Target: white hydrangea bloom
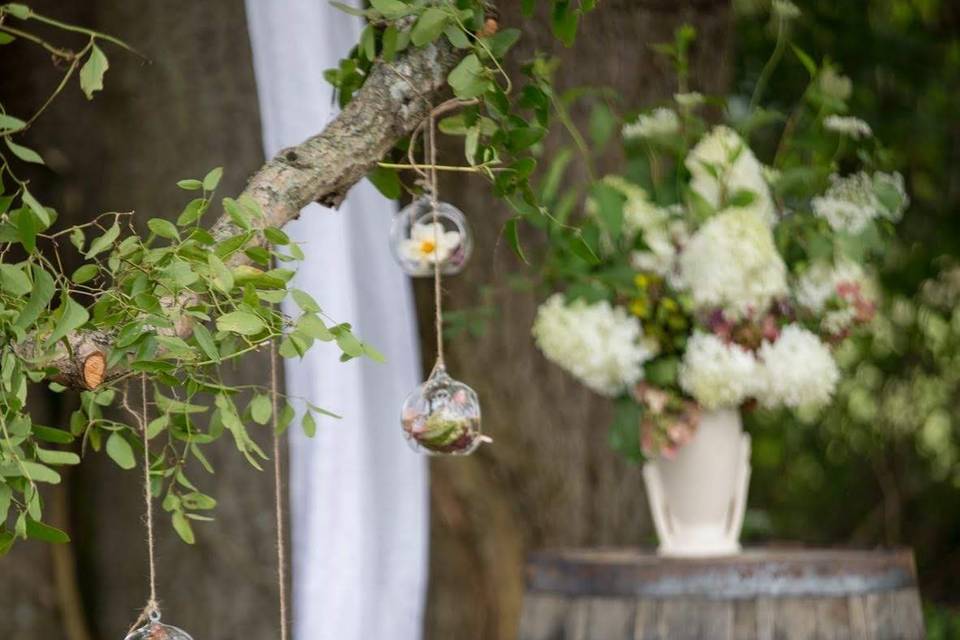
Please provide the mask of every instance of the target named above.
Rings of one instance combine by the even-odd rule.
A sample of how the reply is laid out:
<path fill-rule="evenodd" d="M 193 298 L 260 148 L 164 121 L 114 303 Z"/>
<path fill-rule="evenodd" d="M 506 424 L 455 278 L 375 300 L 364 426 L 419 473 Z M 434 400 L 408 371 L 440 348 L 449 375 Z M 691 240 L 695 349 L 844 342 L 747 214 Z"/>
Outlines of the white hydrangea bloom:
<path fill-rule="evenodd" d="M 758 353 L 761 371 L 756 396 L 760 403 L 767 407 L 783 406 L 796 409 L 801 408 L 809 409 L 822 407 L 830 401 L 836 388 L 840 375 L 839 369 L 829 349 L 816 335 L 797 325 L 787 325 L 774 343 L 764 342 Z"/>
<path fill-rule="evenodd" d="M 753 153 L 738 134 L 728 127 L 720 125 L 715 127 L 700 140 L 687 156 L 685 164 L 691 175 L 690 188 L 715 208 L 726 206 L 723 201 L 739 191 L 750 191 L 755 197 L 751 203 L 741 208 L 758 213 L 760 218 L 771 226 L 776 223 L 776 213 L 762 166 Z"/>
<path fill-rule="evenodd" d="M 623 125 L 622 135 L 626 139 L 642 139 L 667 137 L 679 132 L 679 120 L 677 114 L 671 109 L 663 107 L 658 107 L 648 114 L 641 114 L 635 122 Z"/>
<path fill-rule="evenodd" d="M 701 309 L 722 308 L 733 317 L 741 317 L 751 312 L 763 312 L 768 308 L 772 300 L 787 293 L 786 267 L 776 249 L 770 228 L 761 220 L 756 212 L 744 209 L 733 209 L 721 213 L 711 218 L 693 235 L 680 256 L 680 270 L 683 281 L 689 289 L 695 305 Z"/>
<path fill-rule="evenodd" d="M 689 394 L 706 409 L 729 408 L 735 407 L 754 395 L 758 379 L 759 365 L 753 354 L 739 345 L 725 343 L 715 335 L 696 331 L 687 342 L 686 350 L 679 371 L 679 383 L 682 389 Z"/>
<path fill-rule="evenodd" d="M 848 117 L 836 115 L 830 115 L 824 118 L 823 124 L 826 129 L 840 134 L 848 136 L 856 140 L 871 137 L 873 133 L 870 125 L 861 119 L 854 117 Z"/>
<path fill-rule="evenodd" d="M 899 219 L 908 201 L 904 187 L 902 176 L 898 173 L 890 174 L 878 172 L 871 176 L 863 172 L 844 177 L 835 174 L 830 177 L 831 184 L 824 195 L 813 198 L 810 203 L 816 216 L 824 218 L 835 231 L 844 231 L 854 234 L 862 232 L 871 220 L 881 216 L 895 221 Z M 883 193 L 887 199 L 883 201 L 876 194 Z"/>
<path fill-rule="evenodd" d="M 562 294 L 555 294 L 540 306 L 532 330 L 537 345 L 546 357 L 568 371 L 591 389 L 603 395 L 613 397 L 642 378 L 644 362 L 655 355 L 645 342 L 640 321 L 620 307 L 614 307 L 606 300 L 591 304 L 578 300 L 568 304 Z"/>
<path fill-rule="evenodd" d="M 843 283 L 851 283 L 860 285 L 865 291 L 870 285 L 866 274 L 860 265 L 850 260 L 842 260 L 835 263 L 824 261 L 816 263 L 806 270 L 797 280 L 794 291 L 797 302 L 803 307 L 816 314 L 822 313 L 826 302 L 837 293 L 837 286 Z"/>

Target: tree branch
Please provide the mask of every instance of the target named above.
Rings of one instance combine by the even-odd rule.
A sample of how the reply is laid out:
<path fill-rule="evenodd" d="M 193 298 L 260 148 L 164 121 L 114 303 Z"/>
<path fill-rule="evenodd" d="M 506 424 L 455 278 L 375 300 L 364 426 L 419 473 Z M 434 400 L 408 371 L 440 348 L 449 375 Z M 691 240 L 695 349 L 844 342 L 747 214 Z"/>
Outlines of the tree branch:
<path fill-rule="evenodd" d="M 408 135 L 429 113 L 433 99 L 445 88 L 447 75 L 462 57 L 444 38 L 424 48 L 410 50 L 391 63 L 380 62 L 375 65 L 368 79 L 341 113 L 319 134 L 294 147 L 283 150 L 251 177 L 243 193 L 258 203 L 265 214 L 259 225 L 280 227 L 299 216 L 301 209 L 312 202 L 338 208 L 351 187 L 364 177 L 402 138 Z M 76 331 L 60 342 L 52 355 L 43 359 L 45 366 L 56 370 L 55 380 L 69 387 L 80 389 L 94 389 L 103 382 L 123 374 L 127 369 L 121 364 L 107 372 L 104 365 L 114 338 L 111 333 L 100 331 Z M 217 241 L 239 234 L 241 230 L 224 214 L 213 225 L 211 232 Z M 187 292 L 162 302 L 167 309 L 186 308 L 201 302 L 197 293 Z M 22 357 L 31 358 L 37 353 L 38 340 L 30 339 L 14 347 Z M 244 252 L 235 252 L 228 265 L 233 267 L 250 262 Z M 166 333 L 187 336 L 191 331 L 190 323 L 183 322 Z M 263 235 L 258 233 L 257 243 L 264 243 Z"/>

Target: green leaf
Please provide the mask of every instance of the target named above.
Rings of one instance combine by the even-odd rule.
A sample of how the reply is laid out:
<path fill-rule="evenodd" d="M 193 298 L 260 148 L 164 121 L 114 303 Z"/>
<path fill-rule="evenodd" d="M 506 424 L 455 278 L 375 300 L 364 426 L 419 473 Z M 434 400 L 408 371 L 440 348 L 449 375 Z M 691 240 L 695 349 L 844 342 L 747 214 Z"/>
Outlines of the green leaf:
<path fill-rule="evenodd" d="M 246 336 L 255 335 L 263 331 L 266 327 L 264 321 L 258 316 L 252 313 L 244 311 L 235 311 L 224 315 L 217 319 L 216 323 L 218 330 L 223 331 L 231 332 Z"/>
<path fill-rule="evenodd" d="M 207 191 L 214 191 L 217 187 L 221 179 L 223 172 L 223 167 L 216 167 L 207 173 L 202 182 L 203 189 Z"/>
<path fill-rule="evenodd" d="M 83 91 L 88 99 L 92 99 L 94 91 L 103 90 L 103 77 L 109 67 L 107 58 L 97 45 L 93 43 L 91 52 L 80 71 L 80 84 Z"/>
<path fill-rule="evenodd" d="M 32 434 L 38 439 L 47 442 L 58 444 L 67 444 L 73 441 L 74 437 L 70 432 L 59 429 L 37 425 L 32 425 Z"/>
<path fill-rule="evenodd" d="M 264 394 L 256 394 L 252 400 L 249 406 L 250 415 L 255 422 L 261 425 L 266 425 L 269 421 L 272 414 L 272 403 L 270 397 Z"/>
<path fill-rule="evenodd" d="M 22 160 L 26 162 L 38 164 L 44 164 L 42 157 L 35 151 L 25 146 L 14 143 L 8 135 L 4 139 L 6 144 L 13 154 Z"/>
<path fill-rule="evenodd" d="M 267 227 L 263 230 L 265 238 L 273 244 L 279 246 L 284 246 L 289 244 L 290 242 L 289 236 L 279 228 L 273 227 Z"/>
<path fill-rule="evenodd" d="M 42 268 L 34 266 L 33 271 L 33 284 L 30 295 L 14 324 L 20 329 L 25 330 L 36 321 L 47 307 L 55 294 L 55 284 L 52 276 Z"/>
<path fill-rule="evenodd" d="M 206 327 L 198 323 L 193 326 L 193 336 L 200 347 L 210 360 L 216 362 L 220 362 L 220 355 L 210 332 Z"/>
<path fill-rule="evenodd" d="M 123 469 L 128 470 L 133 469 L 136 465 L 136 463 L 131 445 L 120 433 L 115 431 L 111 433 L 107 440 L 106 447 L 107 454 L 119 466 Z"/>
<path fill-rule="evenodd" d="M 207 254 L 207 262 L 214 276 L 213 283 L 215 287 L 224 293 L 228 293 L 233 289 L 235 282 L 233 273 L 226 266 L 214 253 Z"/>
<path fill-rule="evenodd" d="M 195 179 L 183 179 L 176 183 L 178 187 L 184 190 L 199 190 L 203 189 L 203 182 L 199 180 Z"/>
<path fill-rule="evenodd" d="M 26 125 L 25 121 L 7 114 L 0 114 L 0 129 L 5 133 L 11 133 L 23 129 Z"/>
<path fill-rule="evenodd" d="M 421 47 L 437 39 L 443 31 L 449 18 L 448 13 L 443 9 L 436 7 L 430 7 L 421 15 L 411 32 L 411 40 L 415 46 Z"/>
<path fill-rule="evenodd" d="M 642 409 L 631 399 L 625 398 L 616 401 L 614 420 L 609 431 L 609 441 L 612 448 L 629 459 L 635 461 L 640 461 L 643 457 L 638 428 L 642 414 Z"/>
<path fill-rule="evenodd" d="M 360 39 L 360 48 L 367 60 L 374 61 L 376 57 L 376 50 L 375 33 L 372 26 L 368 25 L 362 31 Z"/>
<path fill-rule="evenodd" d="M 147 225 L 150 231 L 160 237 L 173 240 L 179 240 L 179 234 L 175 225 L 170 221 L 160 218 L 153 218 L 148 221 Z"/>
<path fill-rule="evenodd" d="M 308 313 L 319 313 L 321 308 L 311 295 L 304 291 L 299 289 L 291 289 L 290 293 L 293 299 L 303 312 Z"/>
<path fill-rule="evenodd" d="M 808 72 L 812 79 L 817 75 L 817 66 L 813 59 L 804 51 L 795 45 L 791 45 L 792 49 L 794 53 Z"/>
<path fill-rule="evenodd" d="M 88 282 L 97 276 L 99 269 L 98 265 L 89 263 L 80 267 L 72 273 L 71 280 L 77 284 L 82 284 Z"/>
<path fill-rule="evenodd" d="M 224 210 L 234 223 L 241 228 L 247 231 L 252 230 L 252 217 L 248 211 L 235 200 L 231 198 L 223 198 L 223 204 Z"/>
<path fill-rule="evenodd" d="M 392 20 L 405 16 L 412 12 L 413 8 L 409 5 L 399 0 L 370 0 L 370 5 L 385 17 Z"/>
<path fill-rule="evenodd" d="M 365 17 L 367 14 L 367 12 L 363 10 L 341 2 L 335 1 L 331 1 L 330 4 L 334 7 L 341 11 L 353 16 L 361 17 Z"/>
<path fill-rule="evenodd" d="M 303 431 L 306 436 L 311 438 L 315 436 L 316 430 L 316 424 L 315 420 L 310 412 L 306 411 L 303 418 L 302 423 L 302 427 Z"/>
<path fill-rule="evenodd" d="M 0 465 L 0 476 L 9 477 L 28 477 L 36 482 L 43 482 L 51 484 L 59 484 L 61 477 L 57 472 L 42 464 L 27 460 L 23 460 L 19 462 L 10 462 Z"/>
<path fill-rule="evenodd" d="M 623 193 L 608 184 L 597 182 L 591 189 L 591 197 L 597 206 L 597 215 L 611 239 L 615 241 L 620 238 L 622 234 L 624 214 L 623 210 L 625 199 Z"/>
<path fill-rule="evenodd" d="M 297 324 L 297 329 L 308 337 L 323 341 L 329 341 L 334 339 L 334 335 L 326 326 L 320 318 L 312 314 L 306 314 L 300 318 Z"/>
<path fill-rule="evenodd" d="M 57 312 L 59 316 L 53 331 L 47 339 L 46 343 L 48 346 L 52 345 L 63 338 L 68 334 L 86 324 L 89 320 L 89 311 L 69 297 L 66 297 L 63 304 L 59 307 Z"/>
<path fill-rule="evenodd" d="M 70 537 L 64 532 L 52 526 L 36 521 L 28 517 L 26 525 L 26 534 L 29 539 L 38 540 L 44 542 L 59 544 L 70 543 Z"/>
<path fill-rule="evenodd" d="M 519 29 L 511 28 L 501 30 L 487 39 L 487 44 L 495 57 L 499 58 L 503 58 L 512 46 L 519 40 L 521 33 Z"/>
<path fill-rule="evenodd" d="M 18 19 L 25 20 L 30 17 L 31 11 L 28 6 L 20 3 L 8 3 L 2 7 L 4 11 L 9 13 Z"/>
<path fill-rule="evenodd" d="M 105 234 L 95 239 L 91 242 L 90 247 L 85 256 L 88 260 L 93 257 L 112 247 L 119 236 L 120 230 L 118 224 L 114 223 Z"/>
<path fill-rule="evenodd" d="M 580 15 L 578 10 L 572 6 L 569 0 L 555 0 L 552 17 L 552 27 L 554 34 L 565 46 L 569 47 L 573 45 L 579 24 Z"/>
<path fill-rule="evenodd" d="M 49 226 L 52 222 L 50 214 L 34 197 L 25 187 L 22 188 L 21 198 L 24 204 L 30 208 L 30 210 L 34 212 L 43 224 L 45 226 Z"/>
<path fill-rule="evenodd" d="M 522 247 L 519 236 L 519 224 L 522 219 L 520 216 L 512 218 L 505 223 L 504 229 L 504 233 L 513 251 L 525 264 L 529 264 Z"/>
<path fill-rule="evenodd" d="M 186 205 L 177 219 L 177 225 L 182 226 L 187 226 L 196 223 L 206 211 L 209 201 L 203 198 L 195 198 Z"/>
<path fill-rule="evenodd" d="M 195 543 L 195 537 L 189 521 L 182 511 L 174 511 L 172 514 L 172 524 L 174 529 L 182 540 L 186 543 L 191 545 Z"/>
<path fill-rule="evenodd" d="M 444 34 L 453 46 L 458 49 L 467 49 L 472 47 L 470 40 L 460 27 L 456 24 L 448 24 L 444 29 Z"/>
<path fill-rule="evenodd" d="M 490 85 L 490 81 L 484 74 L 484 68 L 476 54 L 470 54 L 463 59 L 450 73 L 448 77 L 448 83 L 458 98 L 467 99 L 477 97 L 486 92 Z"/>
<path fill-rule="evenodd" d="M 4 263 L 0 263 L 0 288 L 15 296 L 23 296 L 30 292 L 32 288 L 30 280 L 25 273 L 21 266 Z"/>
<path fill-rule="evenodd" d="M 360 357 L 364 352 L 362 343 L 348 330 L 342 328 L 334 333 L 338 346 L 346 355 L 353 357 Z"/>
<path fill-rule="evenodd" d="M 376 362 L 382 364 L 386 362 L 386 359 L 384 355 L 371 345 L 367 343 L 362 343 L 363 352 L 367 357 Z"/>
<path fill-rule="evenodd" d="M 36 453 L 39 460 L 44 463 L 54 465 L 76 465 L 80 463 L 80 458 L 76 453 L 68 451 L 48 450 L 37 448 Z"/>
<path fill-rule="evenodd" d="M 402 193 L 402 188 L 398 173 L 396 170 L 375 166 L 366 176 L 374 186 L 388 199 L 396 199 L 400 197 Z"/>

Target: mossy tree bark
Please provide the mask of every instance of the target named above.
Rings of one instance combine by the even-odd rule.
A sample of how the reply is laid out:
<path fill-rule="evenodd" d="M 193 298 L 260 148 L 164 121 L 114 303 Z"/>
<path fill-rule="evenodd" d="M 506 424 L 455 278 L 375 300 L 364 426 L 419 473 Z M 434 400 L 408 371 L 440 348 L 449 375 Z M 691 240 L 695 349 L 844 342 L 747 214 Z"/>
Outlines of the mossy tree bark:
<path fill-rule="evenodd" d="M 477 305 L 479 286 L 493 285 L 497 315 L 482 338 L 463 337 L 447 344 L 449 372 L 474 387 L 481 396 L 485 429 L 495 443 L 467 459 L 437 459 L 432 464 L 431 586 L 428 616 L 428 639 L 503 640 L 515 637 L 523 591 L 523 561 L 528 550 L 551 546 L 586 545 L 636 545 L 653 543 L 639 468 L 622 460 L 608 448 L 609 402 L 587 391 L 540 355 L 530 337 L 530 326 L 541 294 L 511 291 L 507 284 L 510 274 L 524 269 L 499 234 L 511 212 L 491 196 L 488 186 L 478 178 L 446 174 L 440 187 L 443 198 L 462 208 L 469 216 L 476 243 L 474 258 L 463 274 L 446 280 L 448 309 Z M 522 21 L 517 0 L 499 2 L 502 26 L 522 25 L 524 36 L 509 58 L 509 71 L 514 74 L 537 51 L 554 53 L 562 60 L 556 80 L 561 90 L 581 86 L 613 86 L 630 108 L 668 101 L 676 90 L 671 69 L 648 45 L 672 40 L 675 28 L 687 21 L 699 31 L 692 55 L 692 88 L 706 92 L 723 91 L 729 83 L 731 22 L 729 3 L 721 1 L 673 1 L 609 0 L 584 18 L 574 48 L 562 49 L 549 31 L 549 17 Z M 428 283 L 417 290 L 421 319 L 431 318 L 432 301 Z M 580 129 L 588 130 L 589 109 L 577 108 L 570 114 Z M 424 320 L 424 362 L 432 362 L 432 335 Z M 544 157 L 549 159 L 560 145 L 559 126 L 547 142 Z M 440 157 L 460 158 L 459 140 L 450 141 Z M 535 233 L 522 238 L 531 255 L 537 253 Z M 615 157 L 597 168 L 600 174 L 618 170 Z M 570 179 L 586 180 L 582 169 Z"/>

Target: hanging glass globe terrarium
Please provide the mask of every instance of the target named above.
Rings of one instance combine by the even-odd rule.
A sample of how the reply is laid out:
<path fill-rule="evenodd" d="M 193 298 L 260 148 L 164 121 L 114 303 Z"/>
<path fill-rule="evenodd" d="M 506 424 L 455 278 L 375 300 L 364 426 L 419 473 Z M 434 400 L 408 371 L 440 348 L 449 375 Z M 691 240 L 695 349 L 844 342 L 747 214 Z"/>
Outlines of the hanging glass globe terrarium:
<path fill-rule="evenodd" d="M 445 202 L 438 202 L 435 213 L 430 197 L 421 197 L 400 211 L 393 221 L 390 236 L 391 249 L 396 260 L 408 275 L 419 277 L 433 276 L 435 263 L 439 262 L 442 275 L 451 275 L 461 272 L 472 251 L 473 242 L 466 218 L 462 211 Z"/>
<path fill-rule="evenodd" d="M 189 634 L 181 629 L 161 623 L 159 614 L 155 612 L 150 614 L 150 621 L 145 625 L 135 630 L 126 636 L 125 640 L 194 640 Z"/>
<path fill-rule="evenodd" d="M 411 392 L 403 404 L 401 416 L 401 423 L 408 442 L 415 451 L 436 455 L 469 455 L 482 443 L 492 441 L 489 437 L 482 435 L 480 405 L 476 393 L 468 386 L 450 377 L 442 364 L 438 364 L 428 379 Z"/>

